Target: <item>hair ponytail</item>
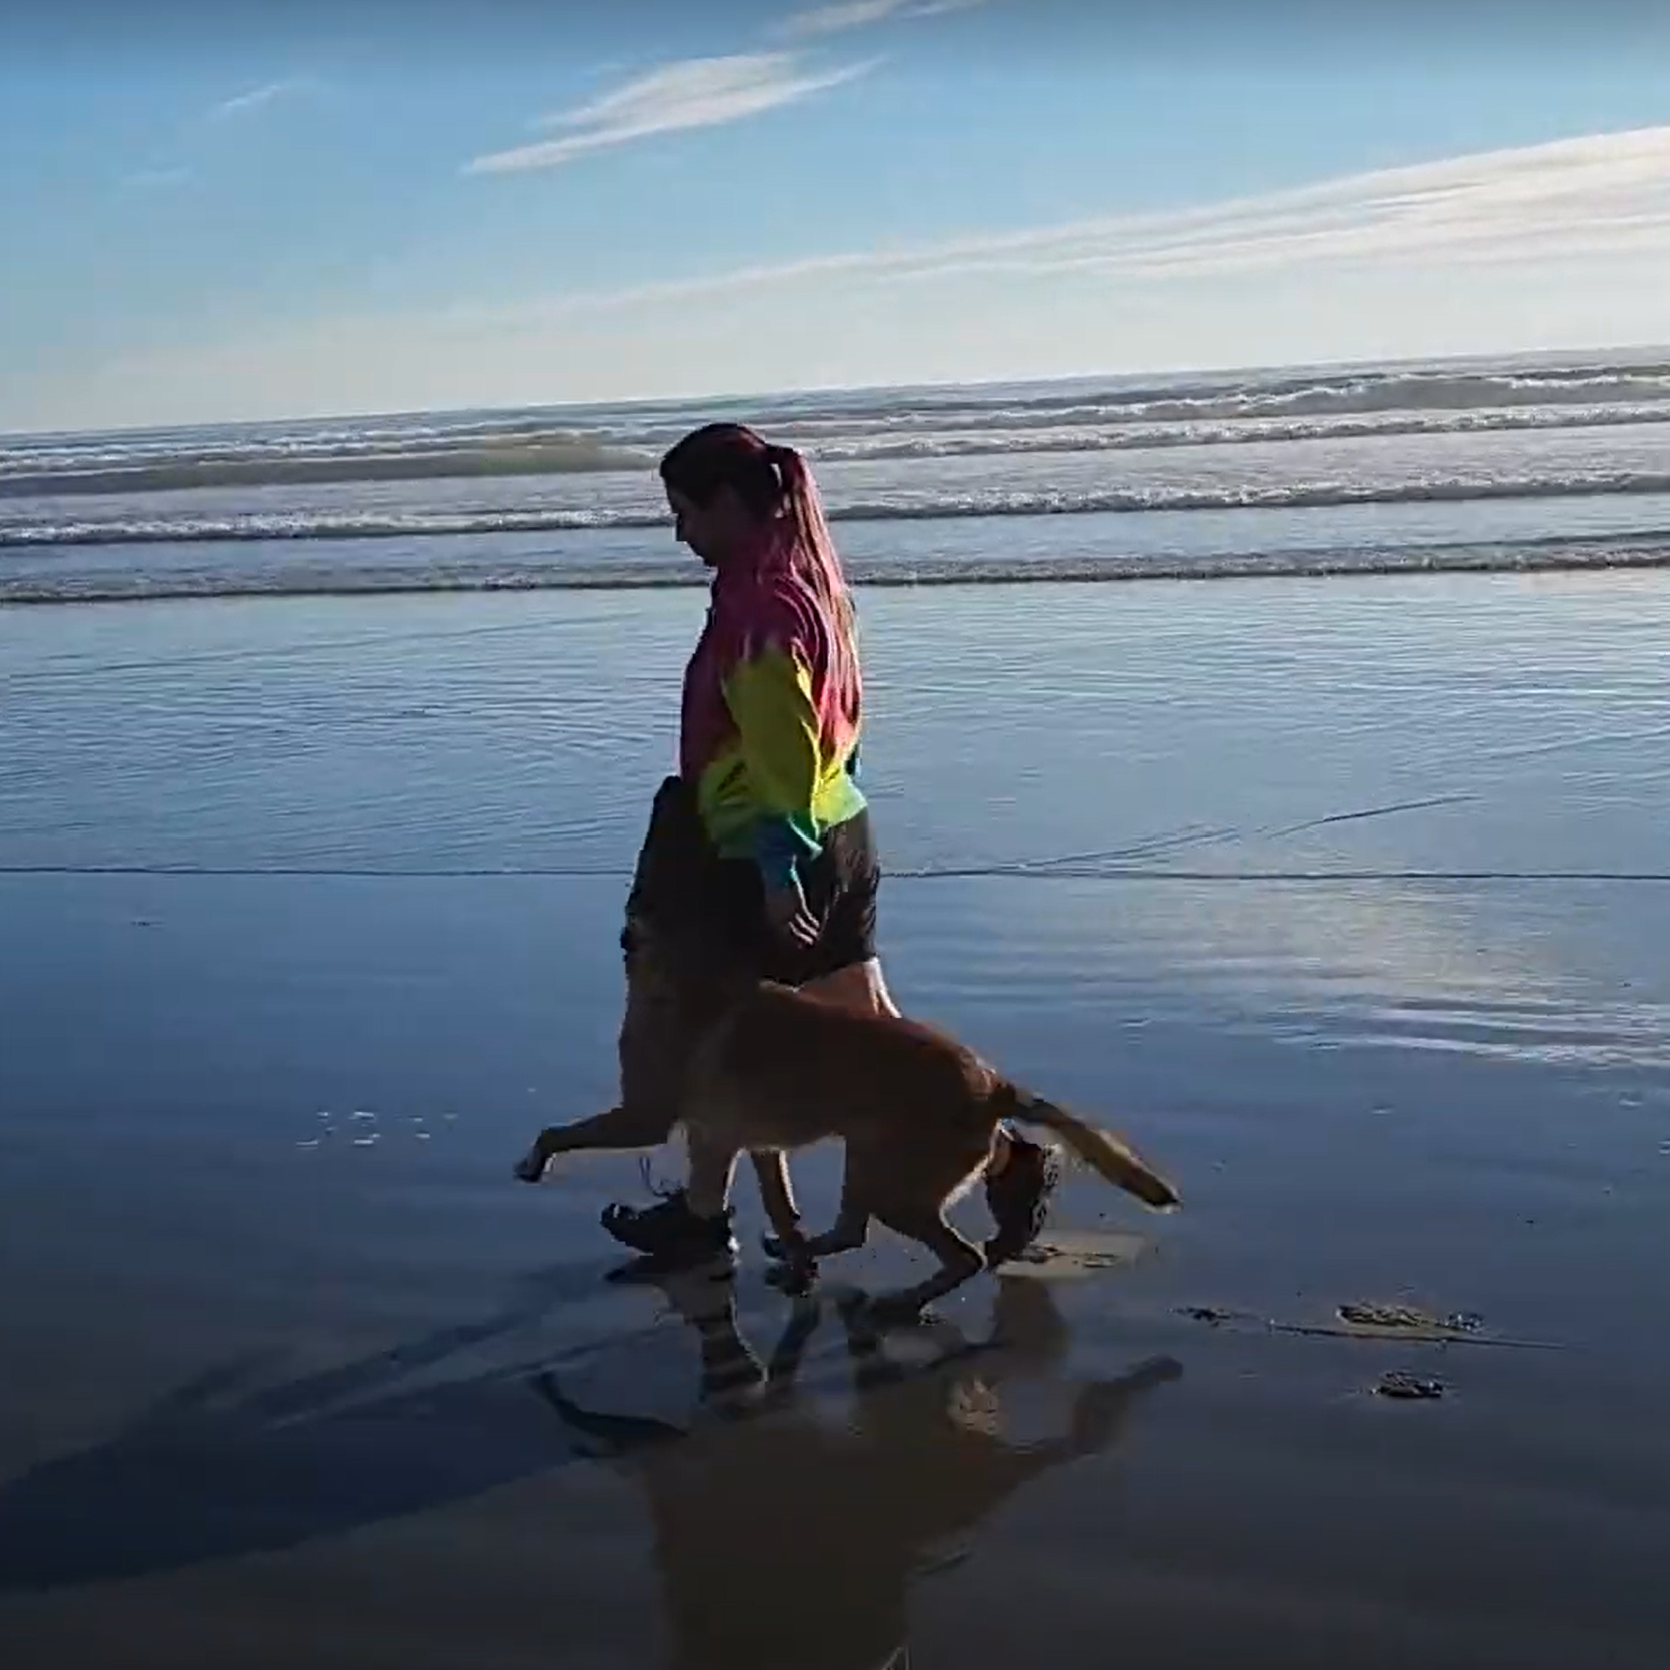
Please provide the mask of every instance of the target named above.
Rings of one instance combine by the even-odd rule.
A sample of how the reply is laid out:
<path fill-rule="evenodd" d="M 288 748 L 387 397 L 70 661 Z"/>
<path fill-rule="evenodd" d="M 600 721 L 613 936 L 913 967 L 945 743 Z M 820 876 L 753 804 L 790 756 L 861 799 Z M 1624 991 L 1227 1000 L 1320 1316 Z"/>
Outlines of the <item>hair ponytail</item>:
<path fill-rule="evenodd" d="M 803 456 L 794 448 L 772 445 L 766 450 L 782 484 L 783 512 L 789 523 L 795 561 L 828 609 L 839 639 L 839 658 L 851 690 L 855 710 L 860 698 L 859 660 L 856 643 L 856 618 L 849 587 L 827 520 L 817 483 Z"/>

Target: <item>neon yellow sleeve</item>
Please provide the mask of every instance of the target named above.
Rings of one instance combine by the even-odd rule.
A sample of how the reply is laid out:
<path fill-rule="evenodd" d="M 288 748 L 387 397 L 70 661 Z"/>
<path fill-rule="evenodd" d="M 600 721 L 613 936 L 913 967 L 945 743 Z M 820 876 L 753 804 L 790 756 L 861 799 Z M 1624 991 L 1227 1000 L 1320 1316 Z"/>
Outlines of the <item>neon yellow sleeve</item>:
<path fill-rule="evenodd" d="M 781 887 L 793 880 L 796 859 L 813 855 L 820 849 L 813 809 L 822 768 L 819 719 L 813 695 L 811 672 L 800 659 L 773 644 L 758 655 L 736 665 L 723 683 L 724 696 L 736 726 L 751 787 L 760 814 L 754 843 L 756 860 L 768 884 Z"/>

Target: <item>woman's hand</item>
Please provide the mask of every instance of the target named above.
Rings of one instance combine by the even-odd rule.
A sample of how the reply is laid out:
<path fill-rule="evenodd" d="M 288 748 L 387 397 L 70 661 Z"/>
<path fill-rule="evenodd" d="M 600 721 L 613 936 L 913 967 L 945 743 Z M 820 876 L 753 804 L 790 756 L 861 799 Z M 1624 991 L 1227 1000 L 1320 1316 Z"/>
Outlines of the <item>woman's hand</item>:
<path fill-rule="evenodd" d="M 799 879 L 791 879 L 787 885 L 779 888 L 767 888 L 765 895 L 765 913 L 771 929 L 778 937 L 798 946 L 810 947 L 818 937 L 819 927 L 808 906 Z"/>

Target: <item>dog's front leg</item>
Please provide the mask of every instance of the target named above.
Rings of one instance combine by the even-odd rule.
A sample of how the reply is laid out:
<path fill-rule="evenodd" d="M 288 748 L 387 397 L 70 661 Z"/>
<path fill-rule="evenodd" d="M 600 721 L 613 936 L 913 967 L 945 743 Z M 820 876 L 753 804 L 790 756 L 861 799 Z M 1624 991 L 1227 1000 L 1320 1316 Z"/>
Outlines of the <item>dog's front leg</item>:
<path fill-rule="evenodd" d="M 778 1284 L 791 1293 L 804 1293 L 816 1273 L 816 1264 L 801 1226 L 784 1155 L 779 1151 L 752 1151 L 751 1156 L 767 1217 L 773 1231 L 775 1249 L 785 1268 Z"/>
<path fill-rule="evenodd" d="M 808 1255 L 816 1260 L 861 1248 L 866 1243 L 870 1214 L 865 1202 L 867 1184 L 861 1179 L 862 1163 L 856 1161 L 849 1145 L 846 1158 L 841 1197 L 837 1218 L 829 1230 L 810 1238 L 806 1245 Z M 783 1245 L 777 1237 L 768 1234 L 762 1241 L 768 1257 L 781 1261 L 784 1257 Z"/>
<path fill-rule="evenodd" d="M 649 1103 L 618 1105 L 602 1113 L 566 1125 L 543 1128 L 524 1157 L 515 1166 L 515 1176 L 532 1184 L 543 1180 L 553 1160 L 560 1155 L 583 1151 L 607 1150 L 624 1151 L 653 1148 L 667 1142 L 671 1137 L 677 1108 Z"/>
<path fill-rule="evenodd" d="M 800 1218 L 784 1156 L 780 1151 L 756 1150 L 750 1156 L 759 1185 L 763 1205 L 772 1228 L 784 1246 L 786 1255 L 805 1240 L 800 1224 Z"/>

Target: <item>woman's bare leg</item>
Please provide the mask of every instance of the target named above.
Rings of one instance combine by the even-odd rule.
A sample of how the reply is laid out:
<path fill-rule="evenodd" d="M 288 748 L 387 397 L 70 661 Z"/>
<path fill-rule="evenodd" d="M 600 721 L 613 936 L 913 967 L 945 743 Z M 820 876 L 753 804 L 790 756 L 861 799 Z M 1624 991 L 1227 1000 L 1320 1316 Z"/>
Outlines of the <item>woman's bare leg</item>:
<path fill-rule="evenodd" d="M 728 1210 L 731 1184 L 739 1152 L 707 1137 L 692 1134 L 689 1143 L 686 1197 L 691 1214 L 697 1218 L 710 1219 L 720 1217 Z"/>
<path fill-rule="evenodd" d="M 870 959 L 809 981 L 799 988 L 803 994 L 857 1012 L 899 1019 L 901 1014 L 886 984 L 879 959 Z"/>

